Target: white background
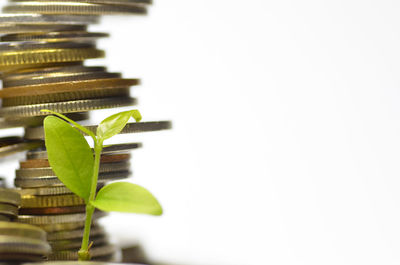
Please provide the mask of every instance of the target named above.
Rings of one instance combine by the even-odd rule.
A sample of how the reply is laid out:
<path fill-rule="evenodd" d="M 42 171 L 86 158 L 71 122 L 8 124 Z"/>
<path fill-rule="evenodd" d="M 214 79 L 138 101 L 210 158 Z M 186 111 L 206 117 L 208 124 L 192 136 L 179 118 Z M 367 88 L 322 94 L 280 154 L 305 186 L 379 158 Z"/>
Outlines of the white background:
<path fill-rule="evenodd" d="M 114 214 L 104 222 L 116 240 L 125 244 L 135 241 L 140 242 L 153 260 L 173 264 L 198 265 L 326 264 L 400 264 L 400 107 L 400 33 L 399 1 L 339 0 L 333 1 L 257 0 L 239 1 L 235 0 L 199 1 L 170 0 L 155 2 L 148 17 L 108 17 L 92 30 L 111 32 L 112 38 L 99 42 L 107 52 L 107 60 L 89 63 L 109 66 L 109 71 L 122 71 L 125 77 L 142 77 L 143 85 L 131 91 L 140 99 L 139 108 L 146 120 L 173 119 L 175 130 L 138 136 L 126 136 L 121 140 L 144 141 L 144 149 L 135 152 L 132 162 L 135 173 L 132 181 L 149 188 L 164 205 L 165 215 L 161 218 L 133 215 Z M 100 120 L 110 111 L 97 113 L 96 120 Z"/>

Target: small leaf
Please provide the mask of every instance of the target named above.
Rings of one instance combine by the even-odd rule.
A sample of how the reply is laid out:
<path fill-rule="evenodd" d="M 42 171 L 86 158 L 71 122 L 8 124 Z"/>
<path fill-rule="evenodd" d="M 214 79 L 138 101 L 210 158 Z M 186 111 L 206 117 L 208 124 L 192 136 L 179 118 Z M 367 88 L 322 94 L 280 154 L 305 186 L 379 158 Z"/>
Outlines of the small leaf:
<path fill-rule="evenodd" d="M 90 203 L 100 210 L 107 211 L 125 212 L 134 213 L 141 213 L 155 215 L 162 215 L 162 209 L 159 203 L 155 197 L 146 189 L 138 185 L 126 182 L 118 182 L 109 184 L 104 187 L 99 191 L 95 200 Z"/>
<path fill-rule="evenodd" d="M 57 176 L 70 190 L 88 202 L 89 197 L 94 163 L 93 153 L 89 145 L 83 135 L 76 129 L 66 122 L 54 116 L 49 116 L 44 119 L 45 138 L 45 142 L 50 165 Z"/>
<path fill-rule="evenodd" d="M 104 140 L 108 139 L 117 134 L 121 132 L 121 131 L 125 126 L 131 117 L 132 117 L 138 122 L 142 119 L 140 112 L 137 110 L 130 110 L 132 111 L 127 111 L 118 113 L 110 116 L 102 121 L 99 125 L 97 129 L 97 135 L 100 139 Z"/>

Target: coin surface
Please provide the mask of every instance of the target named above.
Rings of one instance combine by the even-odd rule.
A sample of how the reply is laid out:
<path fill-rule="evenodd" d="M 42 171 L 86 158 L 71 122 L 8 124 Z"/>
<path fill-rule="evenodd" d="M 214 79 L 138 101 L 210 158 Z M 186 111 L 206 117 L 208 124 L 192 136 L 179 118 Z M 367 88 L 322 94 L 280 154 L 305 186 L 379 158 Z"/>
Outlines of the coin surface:
<path fill-rule="evenodd" d="M 35 216 L 31 215 L 19 215 L 17 219 L 18 222 L 37 225 L 61 224 L 66 223 L 80 222 L 84 222 L 87 216 L 83 213 L 75 213 L 77 214 L 73 214 L 51 215 L 39 215 Z M 93 215 L 93 219 L 95 220 L 99 218 L 103 217 L 107 215 L 107 213 L 99 211 L 95 211 Z"/>
<path fill-rule="evenodd" d="M 30 195 L 26 196 L 22 196 L 21 205 L 22 208 L 40 208 L 55 207 L 76 206 L 81 205 L 85 205 L 85 203 L 84 199 L 83 199 L 78 196 L 74 194 L 68 194 L 64 195 L 57 195 L 35 196 Z"/>
<path fill-rule="evenodd" d="M 21 195 L 17 192 L 11 189 L 4 188 L 0 188 L 0 203 L 3 203 L 10 204 L 15 206 L 19 206 L 21 203 Z"/>
<path fill-rule="evenodd" d="M 27 224 L 10 222 L 1 222 L 0 220 L 0 235 L 3 235 L 16 236 L 29 238 L 36 239 L 44 241 L 46 240 L 46 232 L 42 229 L 39 228 L 39 227 Z"/>
<path fill-rule="evenodd" d="M 15 4 L 10 4 L 2 8 L 4 13 L 25 13 L 32 14 L 30 13 L 45 14 L 57 14 L 80 15 L 103 15 L 126 14 L 146 14 L 147 12 L 146 7 L 139 5 L 126 5 L 122 6 L 114 5 L 106 5 L 87 3 L 82 3 L 78 2 L 74 3 L 50 2 L 42 2 L 26 1 L 22 2 L 15 2 Z"/>
<path fill-rule="evenodd" d="M 45 109 L 54 111 L 60 113 L 68 113 L 88 111 L 93 110 L 110 108 L 128 106 L 134 105 L 137 101 L 133 98 L 124 98 L 117 97 L 113 98 L 93 99 L 83 100 L 79 100 L 60 102 L 18 106 L 2 108 L 0 110 L 0 116 L 7 117 L 13 116 L 14 117 L 20 117 L 41 116 L 46 115 L 40 110 Z"/>

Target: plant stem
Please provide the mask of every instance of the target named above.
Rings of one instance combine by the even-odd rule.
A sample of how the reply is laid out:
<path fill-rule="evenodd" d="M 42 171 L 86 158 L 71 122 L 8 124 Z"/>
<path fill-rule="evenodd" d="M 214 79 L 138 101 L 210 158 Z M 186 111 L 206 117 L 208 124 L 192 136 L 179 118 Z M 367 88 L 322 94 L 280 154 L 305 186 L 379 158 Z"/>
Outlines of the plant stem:
<path fill-rule="evenodd" d="M 94 143 L 95 157 L 91 187 L 89 198 L 87 202 L 86 209 L 86 217 L 84 231 L 81 248 L 78 253 L 78 261 L 85 261 L 90 260 L 90 255 L 88 247 L 89 247 L 89 238 L 92 220 L 92 218 L 95 208 L 91 203 L 91 201 L 94 201 L 96 194 L 98 177 L 100 162 L 100 160 L 103 144 L 102 140 L 95 139 Z"/>

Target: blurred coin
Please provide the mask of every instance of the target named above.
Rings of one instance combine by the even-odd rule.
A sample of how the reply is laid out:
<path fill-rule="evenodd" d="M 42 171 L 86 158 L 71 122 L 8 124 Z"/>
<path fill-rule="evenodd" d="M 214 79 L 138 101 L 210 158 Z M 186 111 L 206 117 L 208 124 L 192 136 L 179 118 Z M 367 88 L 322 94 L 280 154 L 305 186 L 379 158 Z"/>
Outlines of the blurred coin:
<path fill-rule="evenodd" d="M 52 232 L 56 232 L 69 230 L 73 230 L 81 228 L 83 228 L 85 224 L 85 222 L 84 220 L 80 220 L 80 221 L 69 222 L 65 223 L 58 223 L 40 224 L 36 224 L 36 225 L 44 230 L 49 233 Z M 95 220 L 94 223 L 96 223 Z"/>
<path fill-rule="evenodd" d="M 83 199 L 78 196 L 74 194 L 68 194 L 64 195 L 56 195 L 38 196 L 34 196 L 30 195 L 22 197 L 21 206 L 23 208 L 40 208 L 55 207 L 76 206 L 81 205 L 85 205 L 85 203 L 84 199 Z"/>
<path fill-rule="evenodd" d="M 86 217 L 86 214 L 82 213 L 77 213 L 73 214 L 51 215 L 39 215 L 35 216 L 29 215 L 19 215 L 17 221 L 23 223 L 38 225 L 61 224 L 66 223 L 81 222 L 85 221 Z M 94 220 L 98 219 L 107 215 L 107 213 L 99 211 L 95 211 L 93 215 L 93 220 Z"/>
<path fill-rule="evenodd" d="M 0 157 L 4 157 L 11 154 L 18 152 L 23 151 L 34 149 L 45 145 L 43 141 L 26 141 L 19 137 L 3 137 L 5 138 L 0 138 Z"/>
<path fill-rule="evenodd" d="M 44 176 L 40 177 L 36 177 L 22 178 L 19 177 L 15 178 L 14 182 L 16 186 L 16 187 L 25 188 L 43 187 L 54 186 L 63 186 L 63 183 L 55 176 Z M 119 171 L 121 172 L 104 173 L 100 173 L 98 177 L 100 178 L 98 180 L 101 184 L 102 182 L 111 181 L 125 179 L 132 175 L 130 171 Z"/>
<path fill-rule="evenodd" d="M 19 210 L 19 214 L 24 215 L 53 215 L 66 214 L 81 213 L 85 213 L 86 209 L 85 205 L 80 206 L 57 207 L 37 208 L 20 208 Z"/>
<path fill-rule="evenodd" d="M 46 241 L 46 233 L 44 230 L 32 225 L 19 223 L 7 222 L 0 222 L 0 235 L 4 235 L 15 236 L 30 238 L 39 240 Z"/>
<path fill-rule="evenodd" d="M 50 167 L 49 161 L 46 159 L 31 159 L 33 160 L 20 161 L 20 167 L 23 168 L 37 168 Z M 130 154 L 113 154 L 109 155 L 101 155 L 101 161 L 100 159 L 101 164 L 117 162 L 121 162 L 126 161 L 127 163 L 130 158 L 131 158 Z M 43 195 L 50 195 L 48 194 L 40 194 Z"/>
<path fill-rule="evenodd" d="M 80 247 L 82 243 L 82 238 L 77 238 L 79 239 L 73 239 L 57 240 L 53 241 L 49 240 L 48 242 L 50 245 L 53 251 L 54 252 L 63 250 L 67 250 L 76 249 Z M 108 239 L 106 235 L 102 234 L 104 235 L 99 235 L 91 236 L 89 241 L 93 242 L 93 247 L 99 246 L 108 243 Z"/>
<path fill-rule="evenodd" d="M 19 193 L 11 189 L 1 188 L 0 189 L 0 203 L 4 203 L 9 204 L 16 206 L 19 206 L 21 203 L 21 197 Z"/>
<path fill-rule="evenodd" d="M 79 229 L 71 230 L 67 230 L 49 233 L 47 233 L 47 240 L 51 241 L 58 240 L 77 239 L 77 238 L 81 239 L 84 231 L 83 227 Z M 90 231 L 90 237 L 98 235 L 105 235 L 105 229 L 100 226 L 96 225 L 92 225 Z"/>
<path fill-rule="evenodd" d="M 121 134 L 135 133 L 150 132 L 164 130 L 171 129 L 172 125 L 171 121 L 158 121 L 154 122 L 147 122 L 127 123 L 127 124 L 120 133 Z M 43 127 L 32 127 L 30 128 L 25 128 L 25 133 L 24 137 L 31 140 L 36 139 L 44 139 L 44 131 Z M 97 129 L 97 124 L 92 126 L 85 126 L 86 128 L 95 133 Z"/>
<path fill-rule="evenodd" d="M 13 189 L 21 195 L 21 197 L 40 196 L 53 195 L 72 194 L 72 192 L 65 186 L 56 186 L 54 187 L 46 187 L 36 188 L 28 189 L 30 188 L 22 189 Z M 101 189 L 104 185 L 100 183 L 99 182 L 97 189 L 97 190 Z"/>
<path fill-rule="evenodd" d="M 0 235 L 0 253 L 18 253 L 33 254 L 44 255 L 49 254 L 51 250 L 49 244 L 45 241 L 31 238 L 16 236 Z"/>
<path fill-rule="evenodd" d="M 19 178 L 32 178 L 44 176 L 56 176 L 56 175 L 50 166 L 45 168 L 28 168 L 20 169 L 16 170 L 16 177 Z M 123 171 L 128 171 L 130 168 L 130 163 L 128 162 L 113 162 L 115 163 L 110 163 L 100 164 L 99 171 L 99 173 L 109 173 Z"/>
<path fill-rule="evenodd" d="M 8 204 L 0 203 L 0 214 L 2 215 L 11 216 L 9 217 L 15 218 L 18 214 L 18 207 L 14 205 Z"/>
<path fill-rule="evenodd" d="M 99 257 L 106 256 L 113 254 L 116 250 L 116 246 L 107 244 L 99 247 L 94 247 L 90 250 L 90 254 L 93 260 Z M 77 260 L 78 258 L 77 251 L 58 251 L 60 252 L 55 252 L 49 255 L 49 260 Z"/>
<path fill-rule="evenodd" d="M 8 26 L 12 26 L 16 24 L 21 24 L 25 25 L 29 24 L 40 25 L 42 24 L 47 25 L 55 24 L 56 25 L 74 25 L 93 24 L 98 23 L 100 17 L 96 16 L 92 16 L 62 15 L 53 15 L 31 14 L 0 14 L 0 26 L 6 25 Z"/>
<path fill-rule="evenodd" d="M 142 147 L 142 143 L 125 143 L 123 144 L 117 144 L 109 146 L 104 147 L 102 151 L 102 154 L 119 154 L 124 153 L 130 151 L 134 149 L 140 148 Z M 47 159 L 47 151 L 37 149 L 39 150 L 33 150 L 29 151 L 26 155 L 27 159 Z"/>

